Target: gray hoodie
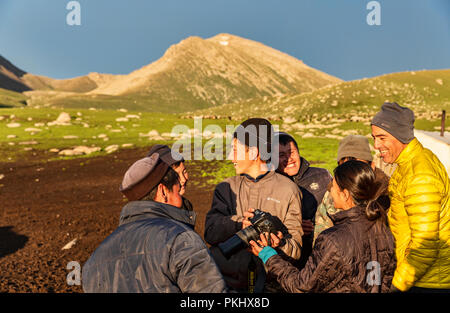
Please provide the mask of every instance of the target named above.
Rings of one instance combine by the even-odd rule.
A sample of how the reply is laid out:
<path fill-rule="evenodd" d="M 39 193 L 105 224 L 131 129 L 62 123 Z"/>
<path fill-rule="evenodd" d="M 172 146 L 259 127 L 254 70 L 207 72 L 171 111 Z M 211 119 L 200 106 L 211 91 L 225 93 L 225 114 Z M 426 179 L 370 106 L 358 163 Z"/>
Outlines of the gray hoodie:
<path fill-rule="evenodd" d="M 284 225 L 282 229 L 286 243 L 280 248 L 282 253 L 293 259 L 300 259 L 302 241 L 301 212 L 301 192 L 293 181 L 282 175 L 271 171 L 259 179 L 254 180 L 244 175 L 231 177 L 216 186 L 211 209 L 206 216 L 205 233 L 204 235 L 206 242 L 212 245 L 211 251 L 228 285 L 240 291 L 244 291 L 247 287 L 248 264 L 252 258 L 256 264 L 257 284 L 261 292 L 265 277 L 263 265 L 260 260 L 245 249 L 235 254 L 228 260 L 222 255 L 217 247 L 218 244 L 227 240 L 242 228 L 243 215 L 249 208 L 258 209 L 270 213 L 277 218 Z"/>

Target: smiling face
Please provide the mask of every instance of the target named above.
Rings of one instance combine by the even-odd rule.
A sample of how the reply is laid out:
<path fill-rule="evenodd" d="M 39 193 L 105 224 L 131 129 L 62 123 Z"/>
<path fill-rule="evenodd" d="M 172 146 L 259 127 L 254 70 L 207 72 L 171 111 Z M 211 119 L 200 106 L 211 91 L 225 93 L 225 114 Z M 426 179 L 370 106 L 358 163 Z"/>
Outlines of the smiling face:
<path fill-rule="evenodd" d="M 282 144 L 279 145 L 279 162 L 278 171 L 283 173 L 289 176 L 295 176 L 299 171 L 301 163 L 299 152 L 295 146 L 294 142 L 291 141 L 284 145 Z"/>
<path fill-rule="evenodd" d="M 232 154 L 231 159 L 233 163 L 237 175 L 244 174 L 248 174 L 251 168 L 255 162 L 251 155 L 251 149 L 243 144 L 236 138 L 232 142 Z"/>
<path fill-rule="evenodd" d="M 380 156 L 385 163 L 391 164 L 395 162 L 400 154 L 407 145 L 402 143 L 388 132 L 378 126 L 372 125 L 372 136 L 374 140 L 374 148 L 380 151 Z"/>

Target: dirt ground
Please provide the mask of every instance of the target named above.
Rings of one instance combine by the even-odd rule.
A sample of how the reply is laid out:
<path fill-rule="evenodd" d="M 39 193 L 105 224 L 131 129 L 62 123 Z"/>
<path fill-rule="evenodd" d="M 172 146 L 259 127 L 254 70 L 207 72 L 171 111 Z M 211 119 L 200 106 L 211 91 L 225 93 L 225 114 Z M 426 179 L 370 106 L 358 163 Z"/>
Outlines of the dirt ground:
<path fill-rule="evenodd" d="M 126 149 L 110 155 L 93 158 L 85 158 L 47 162 L 48 155 L 44 153 L 33 156 L 31 160 L 11 163 L 0 163 L 0 173 L 5 175 L 0 181 L 0 292 L 82 292 L 81 286 L 69 286 L 65 280 L 71 269 L 67 269 L 68 262 L 77 261 L 82 266 L 96 248 L 117 226 L 121 209 L 126 201 L 118 190 L 123 175 L 128 167 L 137 160 L 145 156 L 149 149 Z M 192 161 L 186 164 L 189 172 L 190 180 L 200 182 L 204 187 L 197 187 L 193 184 L 189 184 L 185 196 L 192 202 L 197 213 L 196 231 L 203 237 L 203 232 L 205 216 L 210 207 L 214 186 L 205 184 L 208 177 L 201 177 L 202 167 L 208 167 L 209 173 L 211 165 L 205 162 Z M 76 242 L 69 250 L 61 249 L 75 238 Z"/>

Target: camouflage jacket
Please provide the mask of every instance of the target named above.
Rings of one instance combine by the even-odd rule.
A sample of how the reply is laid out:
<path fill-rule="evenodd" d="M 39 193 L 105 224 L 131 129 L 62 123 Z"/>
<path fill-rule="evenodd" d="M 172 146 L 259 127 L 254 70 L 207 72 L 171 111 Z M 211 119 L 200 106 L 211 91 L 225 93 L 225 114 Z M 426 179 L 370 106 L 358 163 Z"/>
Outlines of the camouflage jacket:
<path fill-rule="evenodd" d="M 334 226 L 332 219 L 329 217 L 341 211 L 341 209 L 335 209 L 333 201 L 330 192 L 331 187 L 331 183 L 330 183 L 321 203 L 317 208 L 315 219 L 313 246 L 319 234 L 330 227 Z M 377 181 L 381 181 L 384 185 L 386 193 L 389 180 L 389 176 L 384 172 L 378 168 L 375 168 L 375 175 Z"/>

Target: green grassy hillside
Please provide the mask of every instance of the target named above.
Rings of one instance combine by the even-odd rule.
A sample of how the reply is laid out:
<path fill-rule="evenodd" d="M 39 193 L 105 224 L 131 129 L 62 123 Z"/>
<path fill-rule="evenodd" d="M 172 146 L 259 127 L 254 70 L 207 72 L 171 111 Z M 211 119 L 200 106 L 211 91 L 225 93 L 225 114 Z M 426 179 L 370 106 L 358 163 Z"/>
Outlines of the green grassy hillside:
<path fill-rule="evenodd" d="M 0 88 L 0 108 L 19 107 L 26 105 L 26 103 L 27 97 L 21 93 L 16 92 Z"/>
<path fill-rule="evenodd" d="M 191 111 L 249 99 L 308 92 L 324 86 L 341 82 L 339 79 L 306 65 L 300 60 L 257 42 L 228 34 L 220 34 L 211 38 L 190 37 L 170 47 L 160 59 L 126 75 L 113 75 L 93 73 L 86 76 L 62 80 L 55 80 L 45 77 L 28 74 L 22 79 L 35 91 L 26 93 L 31 97 L 31 103 L 35 105 L 65 108 L 82 108 L 95 107 L 101 109 L 115 109 L 119 107 L 134 110 L 174 113 Z"/>
<path fill-rule="evenodd" d="M 401 105 L 409 107 L 414 111 L 417 117 L 431 117 L 432 113 L 450 109 L 450 70 L 427 70 L 425 71 L 394 73 L 367 79 L 345 82 L 298 95 L 277 97 L 267 97 L 262 100 L 256 99 L 193 112 L 193 115 L 213 116 L 221 118 L 241 119 L 248 116 L 261 116 L 276 120 L 284 120 L 289 119 L 305 123 L 318 122 L 328 122 L 332 119 L 342 119 L 349 121 L 356 116 L 366 120 L 379 110 L 380 106 L 386 101 L 397 102 Z"/>

